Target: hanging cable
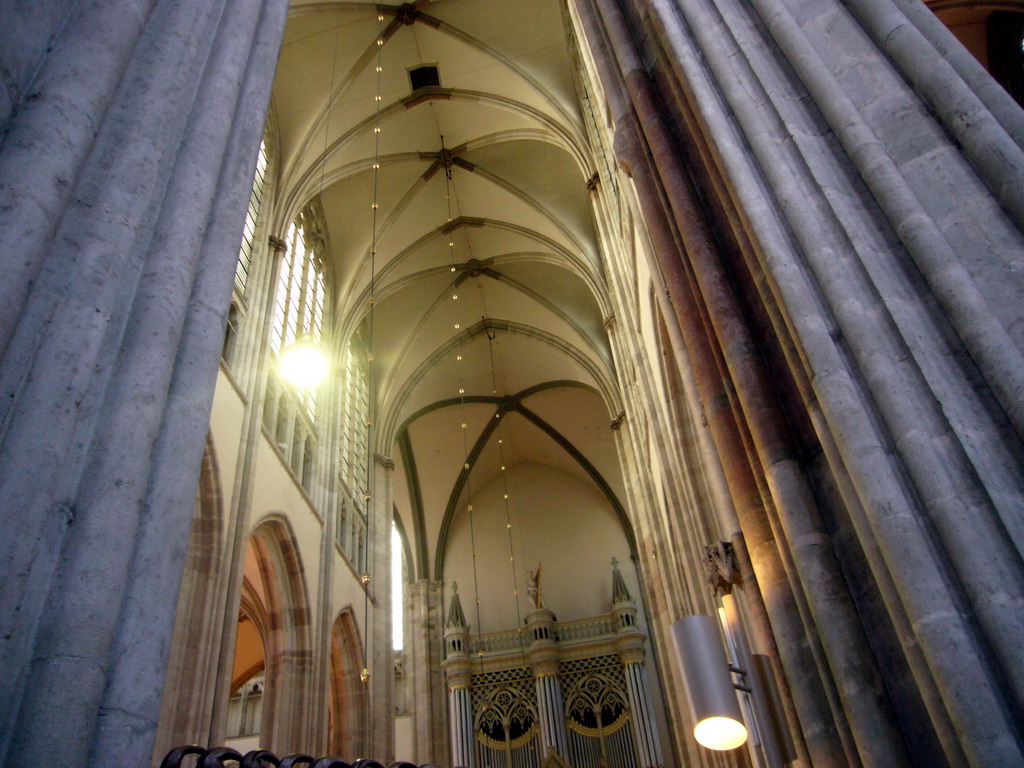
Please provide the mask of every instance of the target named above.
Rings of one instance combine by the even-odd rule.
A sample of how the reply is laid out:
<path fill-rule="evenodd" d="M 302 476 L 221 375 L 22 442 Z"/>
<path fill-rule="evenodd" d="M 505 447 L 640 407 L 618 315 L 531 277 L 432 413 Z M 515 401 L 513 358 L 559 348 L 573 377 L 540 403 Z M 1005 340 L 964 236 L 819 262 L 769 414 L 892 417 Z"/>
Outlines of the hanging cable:
<path fill-rule="evenodd" d="M 374 418 L 376 405 L 374 351 L 374 312 L 376 300 L 376 264 L 378 229 L 381 116 L 384 31 L 383 27 L 384 15 L 382 6 L 377 6 L 378 31 L 376 41 L 377 50 L 375 70 L 374 113 L 373 129 L 374 139 L 374 159 L 372 167 L 372 179 L 370 268 L 367 327 L 366 378 L 367 383 L 366 436 L 366 448 L 364 498 L 366 517 L 366 534 L 361 581 L 364 593 L 363 640 L 363 668 L 360 674 L 361 681 L 366 685 L 369 681 L 369 624 L 371 555 L 373 548 L 375 530 L 373 508 L 375 473 L 373 468 Z M 369 708 L 369 696 L 365 703 Z"/>
<path fill-rule="evenodd" d="M 472 468 L 469 458 L 468 425 L 466 414 L 466 391 L 465 366 L 462 366 L 464 337 L 462 332 L 459 311 L 457 303 L 459 279 L 455 278 L 451 283 L 453 324 L 457 340 L 455 360 L 458 366 L 458 377 L 459 413 L 462 435 L 467 511 L 470 533 L 471 559 L 474 590 L 474 610 L 477 641 L 477 658 L 482 672 L 483 670 L 482 632 L 478 568 L 478 554 L 476 540 L 476 523 L 474 513 L 471 472 Z M 453 183 L 451 156 L 445 145 L 444 136 L 440 135 L 440 162 L 445 174 L 446 219 L 450 226 L 452 219 L 452 197 Z M 444 228 L 449 252 L 449 266 L 451 273 L 456 273 L 454 230 Z"/>
<path fill-rule="evenodd" d="M 517 619 L 516 630 L 522 666 L 526 667 L 526 641 L 519 597 L 518 570 L 515 559 L 513 528 L 510 507 L 510 500 L 503 424 L 505 416 L 500 405 L 493 417 L 499 421 L 497 428 L 500 472 L 502 483 L 502 494 L 512 582 L 512 593 Z M 452 202 L 453 198 L 461 213 L 456 184 L 452 174 L 452 160 L 441 135 L 441 158 L 446 174 L 446 195 L 448 222 L 452 222 Z M 495 337 L 488 327 L 485 298 L 482 286 L 477 285 L 484 314 L 481 320 L 482 328 L 487 337 L 492 390 L 492 396 L 498 396 L 496 363 L 493 349 Z M 475 541 L 475 528 L 471 500 L 468 508 L 473 562 L 474 585 L 477 586 L 477 553 Z M 450 230 L 448 236 L 450 270 L 456 272 L 454 252 L 455 246 L 454 231 Z M 466 457 L 464 468 L 467 473 L 467 493 L 469 488 L 468 440 L 465 435 L 466 422 L 463 415 L 464 451 Z M 479 609 L 479 591 L 476 595 L 478 648 L 482 647 L 480 640 L 481 631 Z M 465 384 L 460 382 L 459 393 L 463 414 L 465 410 Z M 470 258 L 472 260 L 472 246 L 467 233 L 465 239 Z M 481 671 L 483 670 L 483 650 L 478 654 Z M 458 292 L 453 289 L 453 300 L 458 299 Z M 456 322 L 454 326 L 456 331 L 460 330 L 460 323 Z M 456 359 L 461 362 L 462 358 L 461 350 Z M 460 373 L 460 381 L 464 382 L 464 375 Z M 459 283 L 455 280 L 453 286 Z"/>

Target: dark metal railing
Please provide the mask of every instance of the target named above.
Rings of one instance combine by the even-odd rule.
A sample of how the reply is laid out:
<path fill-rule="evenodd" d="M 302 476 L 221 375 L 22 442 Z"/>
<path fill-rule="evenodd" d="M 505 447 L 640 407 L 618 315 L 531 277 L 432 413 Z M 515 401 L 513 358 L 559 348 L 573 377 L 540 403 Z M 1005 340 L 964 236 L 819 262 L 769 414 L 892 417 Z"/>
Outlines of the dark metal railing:
<path fill-rule="evenodd" d="M 301 754 L 293 754 L 280 758 L 268 750 L 253 750 L 244 755 L 229 747 L 206 748 L 194 745 L 173 748 L 162 761 L 160 768 L 226 768 L 233 765 L 239 768 L 385 768 L 382 764 L 373 760 L 363 759 L 348 763 L 338 758 L 328 756 L 317 758 Z M 386 768 L 438 768 L 429 764 L 419 766 L 405 762 L 394 762 Z"/>

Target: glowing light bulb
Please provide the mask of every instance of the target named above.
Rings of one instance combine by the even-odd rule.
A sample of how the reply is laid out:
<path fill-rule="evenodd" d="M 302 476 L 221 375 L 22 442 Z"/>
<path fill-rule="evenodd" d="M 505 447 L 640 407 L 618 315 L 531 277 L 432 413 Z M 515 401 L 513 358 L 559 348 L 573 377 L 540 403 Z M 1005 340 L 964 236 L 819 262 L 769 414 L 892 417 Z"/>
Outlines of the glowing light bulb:
<path fill-rule="evenodd" d="M 459 361 L 463 360 L 462 359 L 462 355 L 460 354 L 456 356 L 456 360 Z"/>
<path fill-rule="evenodd" d="M 459 323 L 455 323 L 454 326 L 454 327 L 457 331 L 461 327 Z"/>
<path fill-rule="evenodd" d="M 453 294 L 452 297 L 453 300 L 457 300 L 458 299 L 458 295 L 457 294 Z"/>
<path fill-rule="evenodd" d="M 747 730 L 743 724 L 729 717 L 713 716 L 700 721 L 694 728 L 694 736 L 698 743 L 709 749 L 724 751 L 734 749 L 742 745 L 747 740 Z"/>
<path fill-rule="evenodd" d="M 297 340 L 282 351 L 279 361 L 279 370 L 282 377 L 291 384 L 302 389 L 314 387 L 322 381 L 328 372 L 328 361 L 316 343 L 308 337 L 304 336 Z"/>

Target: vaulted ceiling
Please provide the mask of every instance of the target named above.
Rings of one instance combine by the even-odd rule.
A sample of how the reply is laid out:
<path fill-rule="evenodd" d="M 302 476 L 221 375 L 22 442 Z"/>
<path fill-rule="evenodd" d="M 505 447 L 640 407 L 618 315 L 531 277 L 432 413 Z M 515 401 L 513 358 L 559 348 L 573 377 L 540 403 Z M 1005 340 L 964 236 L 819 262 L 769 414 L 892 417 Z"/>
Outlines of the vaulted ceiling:
<path fill-rule="evenodd" d="M 396 460 L 395 503 L 409 538 L 415 575 L 443 577 L 446 532 L 473 492 L 523 463 L 543 464 L 594 486 L 621 517 L 624 488 L 610 424 L 620 410 L 605 322 L 610 314 L 587 182 L 594 170 L 574 79 L 563 8 L 560 1 L 423 0 L 398 6 L 355 2 L 293 2 L 274 91 L 272 113 L 279 154 L 279 226 L 319 193 L 327 223 L 334 293 L 333 319 L 336 338 L 371 338 L 369 316 L 372 275 L 372 335 L 378 450 Z M 426 65 L 436 66 L 440 85 L 413 90 L 409 70 Z M 376 184 L 376 254 L 371 254 Z"/>

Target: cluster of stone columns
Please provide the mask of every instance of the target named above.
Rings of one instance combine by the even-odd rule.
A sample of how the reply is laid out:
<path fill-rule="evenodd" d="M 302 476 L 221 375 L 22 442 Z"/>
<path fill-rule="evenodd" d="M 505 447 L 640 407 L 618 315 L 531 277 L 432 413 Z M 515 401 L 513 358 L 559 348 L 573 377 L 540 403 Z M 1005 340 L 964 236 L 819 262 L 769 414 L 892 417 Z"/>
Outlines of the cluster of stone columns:
<path fill-rule="evenodd" d="M 729 490 L 722 513 L 749 544 L 750 573 L 764 598 L 767 623 L 759 628 L 766 647 L 777 637 L 778 658 L 791 692 L 799 747 L 815 765 L 1000 765 L 1024 762 L 1021 656 L 1024 614 L 1020 394 L 1024 389 L 1019 295 L 1024 287 L 1015 265 L 1024 255 L 1019 188 L 1007 180 L 1024 169 L 1020 115 L 964 54 L 942 58 L 957 43 L 919 3 L 897 0 L 712 2 L 708 0 L 574 0 L 613 123 L 616 160 L 633 183 L 653 248 L 651 264 L 674 358 L 693 370 L 687 385 L 716 452 L 706 471 L 721 472 Z"/>
<path fill-rule="evenodd" d="M 0 217 L 5 231 L 0 308 L 0 575 L 0 764 L 33 767 L 59 758 L 62 766 L 106 765 L 135 768 L 149 761 L 181 574 L 243 219 L 287 8 L 285 0 L 114 0 L 102 3 L 42 3 L 4 7 L 0 13 L 6 91 L 0 114 Z"/>

